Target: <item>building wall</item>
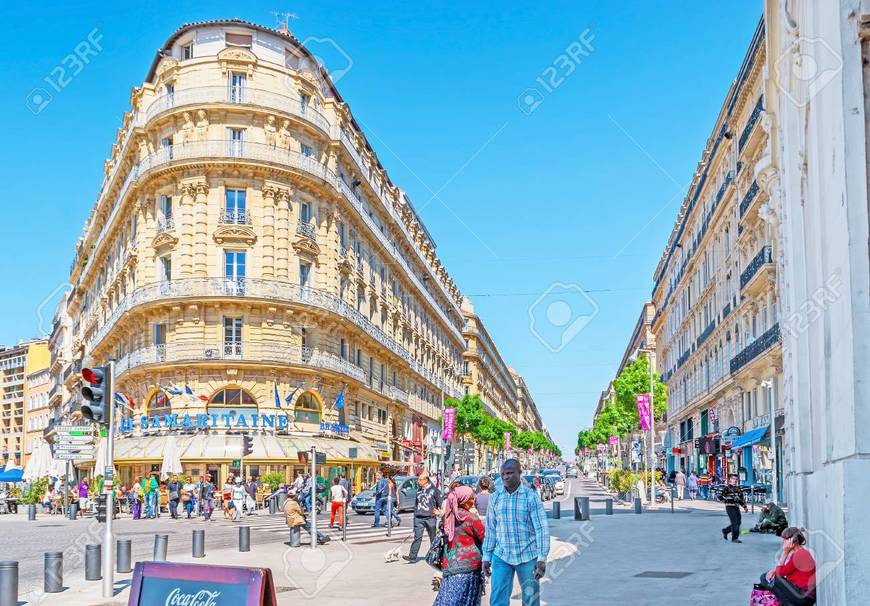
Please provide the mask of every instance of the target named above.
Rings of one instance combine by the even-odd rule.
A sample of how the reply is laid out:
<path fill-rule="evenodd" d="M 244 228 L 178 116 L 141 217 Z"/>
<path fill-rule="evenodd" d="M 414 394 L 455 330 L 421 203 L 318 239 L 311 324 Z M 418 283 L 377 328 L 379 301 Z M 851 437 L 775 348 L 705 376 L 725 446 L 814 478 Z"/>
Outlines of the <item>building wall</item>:
<path fill-rule="evenodd" d="M 25 378 L 24 411 L 24 437 L 23 448 L 25 464 L 35 448 L 43 438 L 43 433 L 48 424 L 51 417 L 51 412 L 49 406 L 49 395 L 53 386 L 48 366 L 44 368 L 27 373 Z"/>
<path fill-rule="evenodd" d="M 27 351 L 26 343 L 13 347 L 0 349 L 0 384 L 2 384 L 2 396 L 0 396 L 0 446 L 2 450 L 3 464 L 10 462 L 21 464 L 23 448 L 24 432 L 24 403 L 25 371 Z"/>
<path fill-rule="evenodd" d="M 809 529 L 809 545 L 817 560 L 818 605 L 861 604 L 870 592 L 870 547 L 864 538 L 870 533 L 870 519 L 865 515 L 870 475 L 870 437 L 866 430 L 870 416 L 870 362 L 867 345 L 870 328 L 870 262 L 868 208 L 868 91 L 870 87 L 870 3 L 865 1 L 821 2 L 798 0 L 787 3 L 765 1 L 765 18 L 769 25 L 767 72 L 767 125 L 775 141 L 760 170 L 770 197 L 781 246 L 777 261 L 783 323 L 784 385 L 788 442 L 785 450 L 790 523 Z M 798 80 L 791 65 L 818 66 Z"/>

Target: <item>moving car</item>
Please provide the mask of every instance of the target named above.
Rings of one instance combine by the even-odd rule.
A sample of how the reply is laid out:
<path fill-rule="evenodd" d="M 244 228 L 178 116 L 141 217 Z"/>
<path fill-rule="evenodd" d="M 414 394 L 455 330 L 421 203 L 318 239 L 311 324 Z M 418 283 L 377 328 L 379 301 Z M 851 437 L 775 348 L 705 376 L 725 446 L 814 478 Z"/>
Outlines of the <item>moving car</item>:
<path fill-rule="evenodd" d="M 565 481 L 561 479 L 560 479 L 556 481 L 555 488 L 555 493 L 558 495 L 563 495 L 565 492 Z"/>
<path fill-rule="evenodd" d="M 398 489 L 398 504 L 397 509 L 400 513 L 414 510 L 416 502 L 417 481 L 416 477 L 408 476 L 395 476 L 394 479 Z M 375 509 L 374 488 L 372 488 L 362 491 L 351 500 L 351 507 L 357 515 L 373 514 Z"/>

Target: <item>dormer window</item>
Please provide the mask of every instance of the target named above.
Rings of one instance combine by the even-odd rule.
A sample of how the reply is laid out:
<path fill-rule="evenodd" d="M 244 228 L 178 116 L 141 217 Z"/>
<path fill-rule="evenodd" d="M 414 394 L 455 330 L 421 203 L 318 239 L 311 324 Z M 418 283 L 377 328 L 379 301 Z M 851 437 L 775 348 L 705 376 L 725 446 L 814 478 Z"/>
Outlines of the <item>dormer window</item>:
<path fill-rule="evenodd" d="M 189 60 L 194 58 L 194 45 L 192 41 L 181 47 L 181 60 Z"/>
<path fill-rule="evenodd" d="M 236 46 L 240 47 L 251 48 L 252 44 L 252 34 L 240 34 L 227 32 L 225 35 L 225 41 L 228 46 Z"/>

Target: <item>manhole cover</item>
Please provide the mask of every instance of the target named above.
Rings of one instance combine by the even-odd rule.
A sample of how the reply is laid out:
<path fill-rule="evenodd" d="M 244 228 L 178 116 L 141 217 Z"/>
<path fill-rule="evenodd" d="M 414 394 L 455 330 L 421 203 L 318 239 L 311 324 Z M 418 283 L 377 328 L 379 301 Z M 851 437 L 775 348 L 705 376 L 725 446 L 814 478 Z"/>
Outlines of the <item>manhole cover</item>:
<path fill-rule="evenodd" d="M 692 572 L 666 571 L 646 571 L 633 576 L 637 578 L 657 578 L 678 579 L 686 577 L 692 574 Z"/>

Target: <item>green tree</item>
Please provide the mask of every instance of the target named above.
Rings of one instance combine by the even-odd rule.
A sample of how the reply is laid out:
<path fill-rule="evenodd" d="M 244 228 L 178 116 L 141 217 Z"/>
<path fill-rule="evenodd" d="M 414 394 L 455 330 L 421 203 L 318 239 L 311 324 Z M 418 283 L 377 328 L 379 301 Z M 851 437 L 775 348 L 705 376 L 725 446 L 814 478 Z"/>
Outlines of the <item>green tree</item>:
<path fill-rule="evenodd" d="M 637 410 L 636 396 L 640 393 L 650 393 L 650 373 L 648 356 L 643 356 L 625 367 L 618 377 L 614 380 L 613 385 L 616 396 L 616 406 L 629 416 L 631 421 L 630 430 L 636 430 L 641 427 Z M 667 410 L 667 386 L 661 382 L 659 373 L 654 373 L 654 419 L 659 421 Z M 623 432 L 617 435 L 625 435 Z"/>

